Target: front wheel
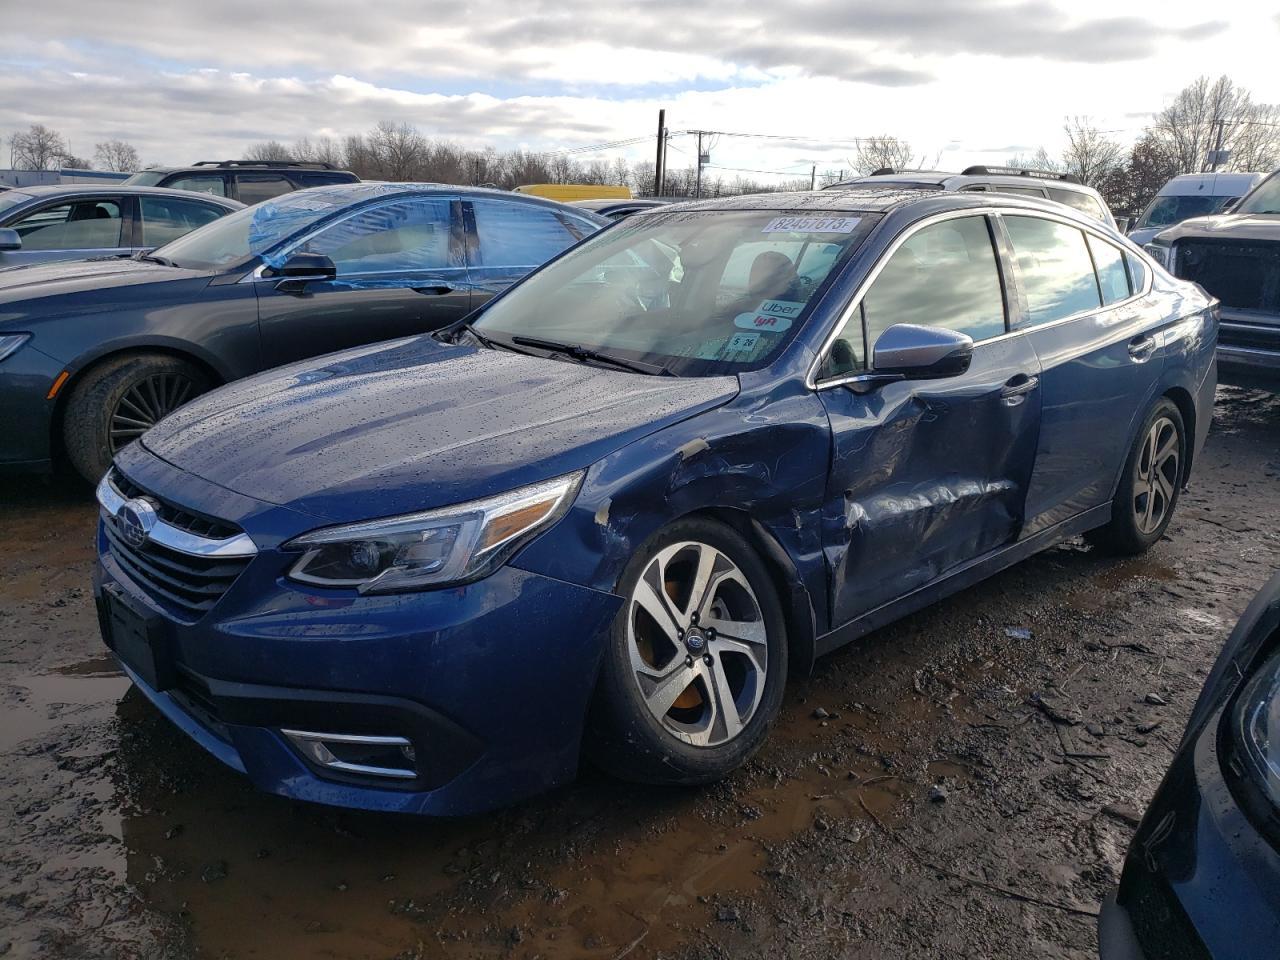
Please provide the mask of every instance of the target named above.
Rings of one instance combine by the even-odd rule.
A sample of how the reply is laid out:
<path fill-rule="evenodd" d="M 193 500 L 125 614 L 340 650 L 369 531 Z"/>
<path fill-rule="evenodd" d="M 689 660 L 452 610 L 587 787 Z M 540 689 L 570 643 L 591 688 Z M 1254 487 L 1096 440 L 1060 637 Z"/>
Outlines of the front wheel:
<path fill-rule="evenodd" d="M 1086 538 L 1098 547 L 1119 555 L 1134 555 L 1144 552 L 1160 539 L 1171 521 L 1185 475 L 1186 455 L 1185 429 L 1181 413 L 1172 401 L 1163 397 L 1147 415 L 1133 443 L 1120 484 L 1112 505 L 1112 519 L 1107 525 L 1089 533 Z"/>
<path fill-rule="evenodd" d="M 87 372 L 74 389 L 67 403 L 63 425 L 64 444 L 69 459 L 80 474 L 91 483 L 97 483 L 109 467 L 114 454 L 174 410 L 210 388 L 209 378 L 197 367 L 179 358 L 162 354 L 137 354 L 108 360 Z"/>
<path fill-rule="evenodd" d="M 787 670 L 787 648 L 784 620 L 768 571 L 748 542 L 728 526 L 710 520 L 693 518 L 676 522 L 652 539 L 630 562 L 620 582 L 624 604 L 610 631 L 609 645 L 589 723 L 587 742 L 589 754 L 598 765 L 625 779 L 672 784 L 706 783 L 723 777 L 747 760 L 763 741 L 780 708 Z"/>

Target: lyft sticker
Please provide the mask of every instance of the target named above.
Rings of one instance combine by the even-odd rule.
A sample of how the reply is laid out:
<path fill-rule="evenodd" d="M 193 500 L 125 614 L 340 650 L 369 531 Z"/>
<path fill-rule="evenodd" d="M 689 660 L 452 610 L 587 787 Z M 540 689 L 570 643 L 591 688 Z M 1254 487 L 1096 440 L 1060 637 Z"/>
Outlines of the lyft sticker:
<path fill-rule="evenodd" d="M 736 315 L 734 322 L 736 327 L 744 329 L 768 332 L 782 332 L 788 330 L 792 324 L 792 318 L 788 317 L 762 313 L 757 311 L 751 311 Z"/>
<path fill-rule="evenodd" d="M 785 216 L 773 218 L 762 229 L 762 233 L 785 232 L 852 233 L 860 222 L 861 217 L 822 217 Z"/>

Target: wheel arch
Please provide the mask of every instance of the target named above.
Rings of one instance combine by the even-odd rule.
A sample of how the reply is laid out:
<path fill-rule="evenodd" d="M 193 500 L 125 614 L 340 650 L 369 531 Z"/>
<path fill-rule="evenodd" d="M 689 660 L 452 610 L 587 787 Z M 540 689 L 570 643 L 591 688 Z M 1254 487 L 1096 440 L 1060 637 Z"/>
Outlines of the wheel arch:
<path fill-rule="evenodd" d="M 1184 432 L 1185 464 L 1182 473 L 1182 481 L 1184 485 L 1191 474 L 1195 455 L 1197 420 L 1197 411 L 1192 395 L 1183 387 L 1176 385 L 1169 387 L 1161 396 L 1168 399 L 1178 408 L 1183 421 Z"/>

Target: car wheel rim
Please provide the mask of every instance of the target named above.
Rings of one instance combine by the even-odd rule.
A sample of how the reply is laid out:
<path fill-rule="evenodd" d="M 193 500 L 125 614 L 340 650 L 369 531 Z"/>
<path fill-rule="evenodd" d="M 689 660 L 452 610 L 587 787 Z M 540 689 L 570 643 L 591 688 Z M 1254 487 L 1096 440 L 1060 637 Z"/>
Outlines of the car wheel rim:
<path fill-rule="evenodd" d="M 114 453 L 142 434 L 165 416 L 183 404 L 193 395 L 195 384 L 191 379 L 180 374 L 158 374 L 138 380 L 124 393 L 112 414 L 109 429 L 110 450 Z"/>
<path fill-rule="evenodd" d="M 760 604 L 744 573 L 725 554 L 702 542 L 679 542 L 663 549 L 647 564 L 628 601 L 627 640 L 631 669 L 646 707 L 667 732 L 683 742 L 699 747 L 716 747 L 740 735 L 759 707 L 768 667 L 767 630 Z"/>
<path fill-rule="evenodd" d="M 1148 535 L 1156 531 L 1166 519 L 1173 503 L 1179 477 L 1180 455 L 1180 438 L 1175 424 L 1167 417 L 1160 417 L 1152 425 L 1145 438 L 1135 470 L 1133 509 L 1138 528 L 1144 534 Z"/>

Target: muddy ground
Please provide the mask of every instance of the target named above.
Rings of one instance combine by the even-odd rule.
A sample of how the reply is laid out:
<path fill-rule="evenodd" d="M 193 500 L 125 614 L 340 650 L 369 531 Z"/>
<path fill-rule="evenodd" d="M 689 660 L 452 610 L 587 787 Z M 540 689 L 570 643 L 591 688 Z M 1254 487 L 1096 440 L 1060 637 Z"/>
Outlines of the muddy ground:
<path fill-rule="evenodd" d="M 1211 440 L 1167 537 L 1143 559 L 1117 561 L 1096 555 L 1079 542 L 1062 546 L 822 661 L 814 677 L 791 683 L 778 729 L 754 761 L 725 784 L 701 790 L 644 790 L 586 770 L 575 784 L 511 810 L 467 820 L 433 821 L 340 813 L 259 794 L 172 729 L 121 677 L 99 642 L 89 583 L 95 510 L 88 490 L 75 483 L 4 482 L 0 492 L 0 957 L 117 958 L 568 958 L 1093 957 L 1097 903 L 1116 878 L 1137 815 L 1154 791 L 1207 670 L 1237 616 L 1280 561 L 1280 398 L 1223 389 Z M 1044 697 L 1069 724 L 1053 721 L 1031 696 Z"/>

